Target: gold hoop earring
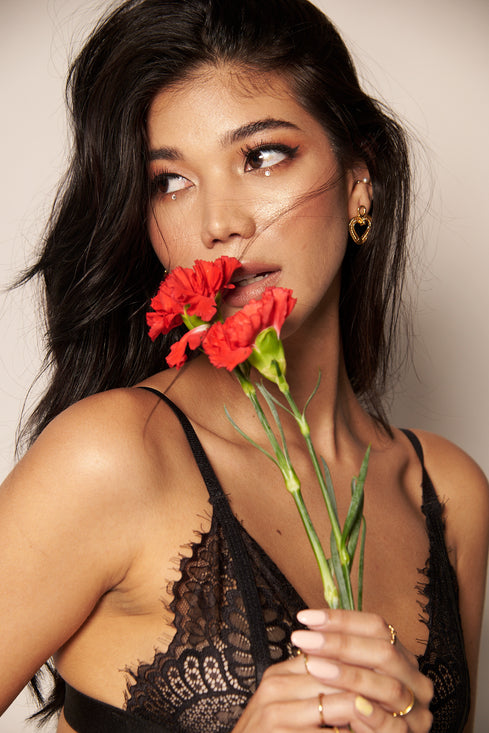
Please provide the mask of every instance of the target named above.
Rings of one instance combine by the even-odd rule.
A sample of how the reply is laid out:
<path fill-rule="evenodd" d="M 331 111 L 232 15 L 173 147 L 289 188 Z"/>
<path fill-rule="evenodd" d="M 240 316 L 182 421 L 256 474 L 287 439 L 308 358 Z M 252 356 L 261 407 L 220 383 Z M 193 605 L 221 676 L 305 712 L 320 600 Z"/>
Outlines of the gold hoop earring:
<path fill-rule="evenodd" d="M 357 216 L 353 217 L 349 222 L 349 233 L 354 243 L 358 245 L 363 245 L 366 241 L 369 235 L 371 227 L 372 219 L 368 214 L 365 206 L 361 206 L 356 210 L 358 211 Z M 361 233 L 357 232 L 356 226 L 364 228 Z"/>

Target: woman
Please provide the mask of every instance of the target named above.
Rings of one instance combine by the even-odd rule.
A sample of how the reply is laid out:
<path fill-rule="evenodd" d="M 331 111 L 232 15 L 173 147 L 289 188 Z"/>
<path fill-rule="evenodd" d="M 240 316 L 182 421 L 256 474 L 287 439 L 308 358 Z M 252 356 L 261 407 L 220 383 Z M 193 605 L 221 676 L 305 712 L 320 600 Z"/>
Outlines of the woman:
<path fill-rule="evenodd" d="M 468 730 L 469 678 L 475 682 L 484 568 L 472 561 L 487 544 L 488 488 L 477 467 L 460 450 L 431 434 L 406 435 L 388 426 L 380 401 L 398 311 L 404 259 L 409 183 L 405 141 L 396 124 L 360 90 L 344 45 L 326 19 L 306 1 L 247 3 L 148 0 L 124 4 L 97 30 L 74 65 L 70 81 L 75 131 L 73 162 L 40 259 L 32 271 L 45 279 L 51 355 L 55 366 L 52 384 L 31 425 L 37 440 L 7 481 L 1 496 L 5 600 L 2 644 L 17 648 L 2 695 L 4 707 L 52 653 L 60 676 L 51 709 L 64 707 L 57 730 L 237 730 L 314 730 L 324 725 L 358 731 Z M 283 330 L 291 390 L 303 405 L 322 370 L 322 385 L 310 406 L 309 419 L 319 452 L 326 457 L 333 473 L 340 513 L 348 505 L 349 483 L 369 442 L 372 446 L 364 509 L 368 526 L 364 613 L 325 611 L 317 571 L 296 513 L 272 465 L 235 433 L 222 411 L 226 403 L 240 426 L 260 444 L 264 439 L 239 385 L 200 355 L 179 372 L 162 369 L 169 344 L 149 341 L 144 314 L 165 270 L 226 255 L 243 262 L 223 309 L 229 316 L 271 284 L 291 288 L 298 302 Z M 311 472 L 290 424 L 286 427 L 307 500 L 323 538 L 329 530 Z M 348 240 L 349 222 L 358 219 L 363 208 L 372 215 L 372 228 L 361 247 Z M 444 539 L 440 508 L 430 479 L 446 498 Z M 28 588 L 33 605 L 23 606 Z M 292 644 L 305 654 L 293 656 Z"/>

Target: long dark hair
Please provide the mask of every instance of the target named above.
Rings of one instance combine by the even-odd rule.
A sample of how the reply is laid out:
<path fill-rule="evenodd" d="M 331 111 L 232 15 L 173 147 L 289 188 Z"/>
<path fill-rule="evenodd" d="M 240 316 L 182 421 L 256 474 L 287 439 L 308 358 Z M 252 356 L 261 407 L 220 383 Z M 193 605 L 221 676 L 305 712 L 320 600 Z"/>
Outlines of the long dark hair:
<path fill-rule="evenodd" d="M 351 58 L 332 23 L 307 0 L 127 0 L 100 22 L 70 69 L 67 90 L 74 142 L 70 167 L 56 200 L 39 259 L 24 277 L 40 276 L 44 288 L 47 325 L 47 365 L 51 372 L 50 386 L 24 429 L 24 437 L 33 440 L 54 416 L 82 397 L 115 387 L 130 386 L 162 369 L 168 344 L 161 340 L 152 343 L 147 335 L 145 312 L 162 276 L 162 268 L 151 247 L 145 226 L 149 196 L 145 120 L 151 101 L 159 90 L 182 80 L 199 65 L 231 62 L 246 70 L 283 73 L 300 104 L 322 123 L 344 169 L 362 160 L 368 167 L 373 186 L 374 208 L 373 224 L 368 244 L 358 249 L 351 242 L 343 264 L 340 321 L 347 371 L 355 392 L 381 424 L 388 427 L 381 398 L 389 368 L 400 307 L 400 294 L 404 270 L 410 180 L 406 144 L 402 130 L 384 108 L 361 90 Z M 49 710 L 62 704 L 61 688 Z"/>

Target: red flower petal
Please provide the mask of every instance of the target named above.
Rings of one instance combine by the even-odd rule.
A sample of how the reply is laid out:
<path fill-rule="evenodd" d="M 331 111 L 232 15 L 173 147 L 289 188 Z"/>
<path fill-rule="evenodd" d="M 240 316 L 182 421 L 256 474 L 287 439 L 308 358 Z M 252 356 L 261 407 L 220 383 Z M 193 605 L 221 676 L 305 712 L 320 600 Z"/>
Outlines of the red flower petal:
<path fill-rule="evenodd" d="M 209 327 L 207 325 L 203 325 L 189 331 L 178 341 L 172 345 L 169 355 L 166 358 L 167 364 L 171 367 L 181 368 L 188 358 L 186 352 L 187 346 L 192 350 L 199 348 L 204 338 Z"/>
<path fill-rule="evenodd" d="M 240 267 L 240 262 L 235 258 L 223 256 L 212 262 L 197 260 L 192 268 L 177 267 L 168 274 L 161 284 L 158 292 L 151 302 L 151 306 L 157 315 L 148 314 L 148 324 L 150 328 L 150 336 L 153 340 L 160 334 L 166 334 L 176 326 L 182 323 L 181 316 L 187 308 L 189 316 L 196 316 L 205 321 L 211 321 L 216 312 L 216 299 L 219 293 L 235 287 L 230 281 L 235 270 Z"/>
<path fill-rule="evenodd" d="M 202 346 L 210 361 L 214 366 L 232 371 L 237 365 L 243 362 L 251 355 L 256 338 L 261 331 L 273 326 L 279 335 L 284 322 L 296 303 L 296 299 L 292 297 L 292 291 L 284 288 L 269 288 L 264 293 L 262 299 L 257 301 L 253 300 L 247 304 L 236 314 L 227 318 L 224 322 L 212 325 L 205 337 Z"/>

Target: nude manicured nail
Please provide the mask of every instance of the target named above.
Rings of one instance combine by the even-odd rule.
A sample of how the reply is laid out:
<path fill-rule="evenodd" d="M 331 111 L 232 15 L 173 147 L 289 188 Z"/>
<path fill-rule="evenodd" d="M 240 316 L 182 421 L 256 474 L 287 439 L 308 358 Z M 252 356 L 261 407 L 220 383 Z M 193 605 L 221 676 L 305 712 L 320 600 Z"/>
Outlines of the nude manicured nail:
<path fill-rule="evenodd" d="M 307 626 L 322 626 L 327 622 L 328 618 L 327 612 L 323 610 L 316 610 L 309 609 L 300 611 L 297 615 L 299 622 Z"/>
<path fill-rule="evenodd" d="M 373 711 L 373 707 L 371 703 L 366 699 L 361 696 L 357 696 L 355 700 L 355 706 L 358 711 L 363 715 L 367 717 L 371 715 Z"/>
<path fill-rule="evenodd" d="M 322 634 L 314 631 L 304 631 L 300 630 L 298 631 L 294 631 L 291 636 L 292 643 L 303 650 L 316 650 L 322 647 L 324 640 Z"/>
<path fill-rule="evenodd" d="M 307 671 L 320 679 L 326 679 L 331 680 L 338 677 L 340 671 L 338 666 L 318 657 L 309 656 L 307 662 Z"/>

